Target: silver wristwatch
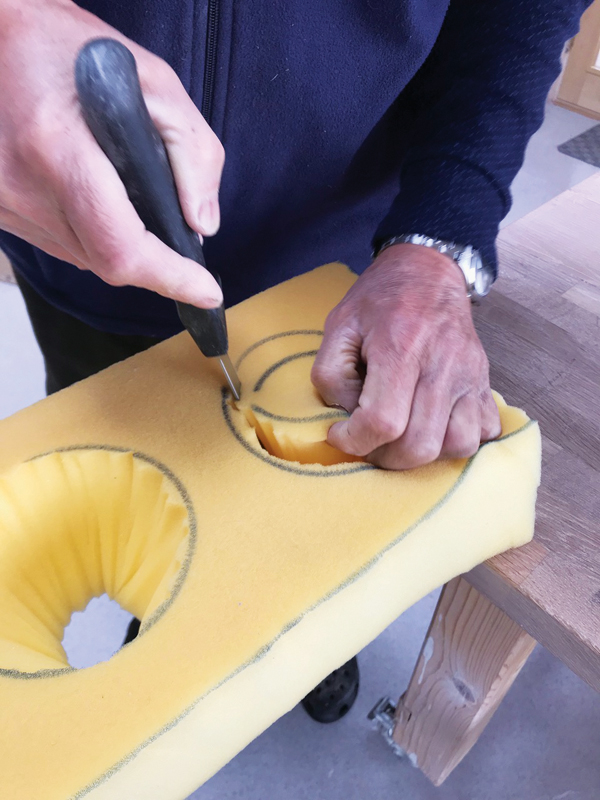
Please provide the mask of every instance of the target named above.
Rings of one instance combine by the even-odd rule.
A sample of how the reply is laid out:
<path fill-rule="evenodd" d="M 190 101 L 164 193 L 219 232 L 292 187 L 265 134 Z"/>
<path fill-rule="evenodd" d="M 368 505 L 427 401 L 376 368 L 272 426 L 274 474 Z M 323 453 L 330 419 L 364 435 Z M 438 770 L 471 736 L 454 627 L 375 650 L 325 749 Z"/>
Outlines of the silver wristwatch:
<path fill-rule="evenodd" d="M 472 302 L 478 302 L 488 294 L 495 279 L 494 270 L 482 257 L 478 250 L 469 245 L 461 245 L 454 242 L 433 238 L 420 234 L 403 234 L 387 240 L 377 251 L 377 255 L 392 245 L 403 243 L 410 243 L 432 248 L 452 258 L 461 270 L 465 280 L 468 296 Z"/>

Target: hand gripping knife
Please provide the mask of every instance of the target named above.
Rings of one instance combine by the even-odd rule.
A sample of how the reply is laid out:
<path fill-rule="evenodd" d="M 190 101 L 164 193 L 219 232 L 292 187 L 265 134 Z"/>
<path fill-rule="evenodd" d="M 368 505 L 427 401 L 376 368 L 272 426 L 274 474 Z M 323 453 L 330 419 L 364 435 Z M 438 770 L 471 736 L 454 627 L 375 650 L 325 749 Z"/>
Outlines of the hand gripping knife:
<path fill-rule="evenodd" d="M 134 55 L 121 43 L 109 37 L 89 41 L 79 52 L 75 67 L 75 82 L 83 116 L 94 137 L 119 174 L 131 202 L 146 228 L 179 254 L 207 267 L 198 235 L 187 224 L 183 215 L 172 171 L 164 144 L 150 117 L 142 95 Z M 241 384 L 228 354 L 228 340 L 224 306 L 213 309 L 200 309 L 186 303 L 176 302 L 181 321 L 205 356 L 219 360 L 228 385 L 236 399 L 240 398 Z M 219 276 L 209 269 L 220 285 Z"/>

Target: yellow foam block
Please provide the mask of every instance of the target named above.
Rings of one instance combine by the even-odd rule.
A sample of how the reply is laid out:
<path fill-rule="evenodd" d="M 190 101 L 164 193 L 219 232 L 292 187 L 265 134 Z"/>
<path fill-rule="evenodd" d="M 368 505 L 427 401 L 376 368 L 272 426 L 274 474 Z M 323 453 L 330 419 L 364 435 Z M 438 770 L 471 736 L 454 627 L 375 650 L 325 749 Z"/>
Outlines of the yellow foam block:
<path fill-rule="evenodd" d="M 178 800 L 187 796 L 331 671 L 360 650 L 420 596 L 495 553 L 528 541 L 533 533 L 535 496 L 540 474 L 540 431 L 522 412 L 499 402 L 504 434 L 469 460 L 442 463 L 405 473 L 384 472 L 362 462 L 336 461 L 323 439 L 336 413 L 324 407 L 307 379 L 326 315 L 355 279 L 344 266 L 330 265 L 281 285 L 230 310 L 231 355 L 238 363 L 245 390 L 238 409 L 222 394 L 219 370 L 203 358 L 185 333 L 19 413 L 0 424 L 0 792 L 1 800 L 80 800 Z M 72 613 L 104 591 L 143 620 L 142 634 L 108 661 L 80 671 L 69 668 L 60 640 Z M 280 459 L 262 448 L 252 421 L 270 450 L 309 463 Z"/>

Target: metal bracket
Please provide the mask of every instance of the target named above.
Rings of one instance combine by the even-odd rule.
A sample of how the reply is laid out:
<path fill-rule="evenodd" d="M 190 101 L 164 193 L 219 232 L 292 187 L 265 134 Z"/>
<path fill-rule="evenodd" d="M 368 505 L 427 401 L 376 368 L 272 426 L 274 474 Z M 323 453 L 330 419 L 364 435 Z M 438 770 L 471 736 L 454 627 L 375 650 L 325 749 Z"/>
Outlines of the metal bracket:
<path fill-rule="evenodd" d="M 395 722 L 395 716 L 396 708 L 389 697 L 382 697 L 368 714 L 368 719 L 374 723 L 374 728 L 379 731 L 395 755 L 401 758 L 405 758 L 407 754 L 405 750 L 397 744 L 393 738 L 393 734 Z"/>

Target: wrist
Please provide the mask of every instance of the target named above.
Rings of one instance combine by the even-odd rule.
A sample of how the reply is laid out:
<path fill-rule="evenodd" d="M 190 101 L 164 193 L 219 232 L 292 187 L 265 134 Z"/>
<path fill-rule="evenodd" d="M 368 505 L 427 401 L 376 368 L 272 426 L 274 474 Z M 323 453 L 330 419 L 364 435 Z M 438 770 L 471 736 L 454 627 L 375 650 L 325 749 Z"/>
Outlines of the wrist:
<path fill-rule="evenodd" d="M 388 249 L 398 244 L 413 244 L 423 249 L 434 251 L 452 260 L 462 275 L 467 295 L 471 301 L 477 303 L 487 295 L 496 277 L 494 268 L 484 260 L 479 250 L 470 245 L 464 245 L 453 241 L 431 237 L 427 235 L 411 233 L 395 236 L 380 245 L 377 253 L 382 254 Z"/>
<path fill-rule="evenodd" d="M 465 282 L 460 270 L 452 258 L 435 250 L 410 243 L 398 243 L 382 249 L 375 258 L 372 266 L 389 268 L 411 280 L 421 283 L 442 283 L 447 286 L 453 286 L 465 295 Z"/>

